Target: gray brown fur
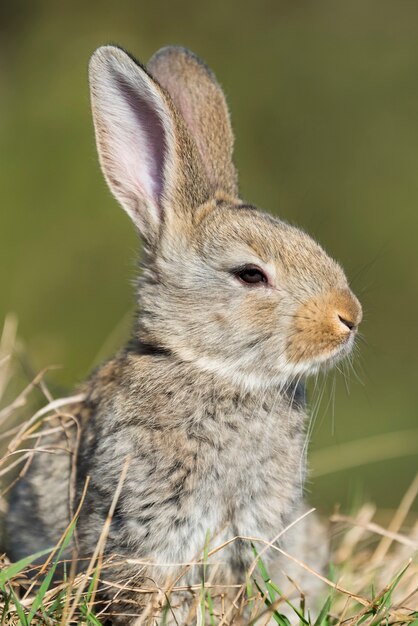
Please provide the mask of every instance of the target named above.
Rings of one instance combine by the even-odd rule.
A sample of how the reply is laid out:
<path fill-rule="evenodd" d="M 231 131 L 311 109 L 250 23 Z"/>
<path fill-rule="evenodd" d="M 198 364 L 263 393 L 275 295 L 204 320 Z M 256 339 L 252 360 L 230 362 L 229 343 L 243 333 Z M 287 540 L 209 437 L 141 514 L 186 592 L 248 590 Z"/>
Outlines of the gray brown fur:
<path fill-rule="evenodd" d="M 115 565 L 105 576 L 117 583 L 144 581 L 149 576 L 163 585 L 168 571 L 157 564 L 190 562 L 201 554 L 208 530 L 215 545 L 240 534 L 271 540 L 302 512 L 306 443 L 303 380 L 350 352 L 362 311 L 340 267 L 305 233 L 243 203 L 237 195 L 237 177 L 232 161 L 233 136 L 224 96 L 212 73 L 193 54 L 181 48 L 165 48 L 152 58 L 147 71 L 114 46 L 96 50 L 90 68 L 92 104 L 100 161 L 109 186 L 139 230 L 147 247 L 143 272 L 138 284 L 138 316 L 130 346 L 96 372 L 84 386 L 86 403 L 74 409 L 82 428 L 77 460 L 77 491 L 79 497 L 87 475 L 91 481 L 78 524 L 79 557 L 87 557 L 94 550 L 127 456 L 131 462 L 106 543 L 106 554 L 151 561 L 155 565 Z M 55 542 L 69 520 L 70 455 L 64 452 L 54 457 L 38 454 L 28 474 L 12 494 L 9 522 L 12 555 L 15 559 Z M 320 570 L 327 545 L 315 519 L 310 517 L 282 536 L 279 543 Z M 247 542 L 236 541 L 219 554 L 224 564 L 217 577 L 224 582 L 242 582 L 253 555 Z M 268 276 L 268 283 L 253 287 L 240 283 L 232 271 L 244 264 L 256 264 Z M 271 550 L 265 556 L 273 571 L 285 570 L 306 585 L 304 573 Z M 188 583 L 200 581 L 197 567 L 189 572 Z M 144 598 L 131 592 L 123 596 L 140 604 Z"/>

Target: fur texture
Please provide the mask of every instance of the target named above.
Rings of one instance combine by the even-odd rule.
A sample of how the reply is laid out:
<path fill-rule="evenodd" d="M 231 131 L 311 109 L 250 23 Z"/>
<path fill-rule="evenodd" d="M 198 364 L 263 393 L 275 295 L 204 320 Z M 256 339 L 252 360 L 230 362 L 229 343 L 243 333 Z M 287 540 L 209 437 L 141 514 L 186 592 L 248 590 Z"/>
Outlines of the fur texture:
<path fill-rule="evenodd" d="M 244 203 L 238 196 L 236 171 L 232 162 L 233 135 L 224 96 L 211 71 L 195 55 L 182 48 L 168 47 L 155 54 L 146 70 L 118 48 L 108 46 L 95 51 L 90 64 L 92 105 L 100 163 L 110 188 L 139 230 L 145 245 L 145 257 L 138 287 L 138 316 L 130 345 L 97 371 L 83 387 L 87 400 L 73 409 L 81 429 L 80 446 L 75 451 L 75 426 L 68 425 L 66 439 L 70 449 L 53 456 L 39 454 L 12 494 L 9 521 L 12 557 L 16 559 L 55 542 L 68 522 L 72 504 L 70 496 L 72 454 L 76 454 L 76 502 L 88 475 L 91 481 L 78 523 L 77 544 L 80 559 L 91 555 L 99 537 L 126 459 L 131 460 L 106 543 L 106 556 L 119 555 L 103 575 L 111 582 L 134 587 L 150 577 L 160 585 L 180 572 L 180 565 L 200 558 L 208 531 L 215 545 L 241 534 L 271 541 L 302 513 L 305 472 L 305 422 L 304 379 L 350 352 L 362 311 L 341 268 L 307 234 Z M 326 556 L 326 542 L 315 518 L 309 517 L 279 538 L 279 544 L 320 570 Z M 223 550 L 217 580 L 224 582 L 242 582 L 253 557 L 248 541 L 235 541 Z M 305 573 L 270 550 L 264 555 L 273 570 L 289 572 L 304 587 L 307 583 Z M 125 611 L 137 613 L 144 596 L 127 589 L 118 595 Z M 194 584 L 200 581 L 200 567 L 191 568 L 185 582 Z M 248 268 L 259 278 L 254 282 L 245 279 Z M 126 559 L 147 561 L 150 565 L 126 564 Z M 42 445 L 60 445 L 47 439 Z"/>

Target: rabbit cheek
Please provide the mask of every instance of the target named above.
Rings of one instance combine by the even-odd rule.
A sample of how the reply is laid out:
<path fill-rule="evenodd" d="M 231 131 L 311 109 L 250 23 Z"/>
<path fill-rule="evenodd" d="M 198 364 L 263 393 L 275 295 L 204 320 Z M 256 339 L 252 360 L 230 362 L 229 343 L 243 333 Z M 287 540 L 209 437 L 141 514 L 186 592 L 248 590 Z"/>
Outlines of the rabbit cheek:
<path fill-rule="evenodd" d="M 361 320 L 362 315 L 360 303 L 348 289 L 341 289 L 310 299 L 297 310 L 294 317 L 294 321 L 290 330 L 287 349 L 287 357 L 294 364 L 306 364 L 307 368 L 323 363 L 340 355 L 342 356 L 351 350 L 357 327 Z"/>
<path fill-rule="evenodd" d="M 246 336 L 246 344 L 250 348 L 253 358 L 258 353 L 254 351 L 255 345 L 259 347 L 258 354 L 262 357 L 262 346 L 268 344 L 274 335 L 276 329 L 275 325 L 277 316 L 277 303 L 268 291 L 263 287 L 258 287 L 254 288 L 261 293 L 254 294 L 250 290 L 242 304 L 240 312 L 241 330 L 242 337 Z"/>

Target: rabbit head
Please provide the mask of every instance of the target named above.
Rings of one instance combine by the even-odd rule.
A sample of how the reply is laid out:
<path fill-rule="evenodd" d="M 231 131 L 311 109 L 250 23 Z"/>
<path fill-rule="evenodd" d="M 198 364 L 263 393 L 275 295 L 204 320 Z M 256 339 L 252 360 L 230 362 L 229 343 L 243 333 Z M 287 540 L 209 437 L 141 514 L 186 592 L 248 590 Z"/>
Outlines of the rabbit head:
<path fill-rule="evenodd" d="M 164 48 L 156 54 L 145 69 L 118 47 L 106 46 L 95 51 L 90 62 L 90 80 L 93 116 L 100 162 L 110 188 L 141 234 L 146 252 L 143 271 L 139 286 L 140 313 L 136 332 L 141 341 L 173 353 L 181 359 L 250 387 L 288 381 L 332 364 L 351 350 L 362 315 L 360 304 L 349 288 L 344 272 L 315 241 L 299 229 L 275 218 L 242 201 L 238 194 L 237 177 L 232 159 L 233 135 L 224 95 L 211 71 L 190 51 L 176 47 Z"/>

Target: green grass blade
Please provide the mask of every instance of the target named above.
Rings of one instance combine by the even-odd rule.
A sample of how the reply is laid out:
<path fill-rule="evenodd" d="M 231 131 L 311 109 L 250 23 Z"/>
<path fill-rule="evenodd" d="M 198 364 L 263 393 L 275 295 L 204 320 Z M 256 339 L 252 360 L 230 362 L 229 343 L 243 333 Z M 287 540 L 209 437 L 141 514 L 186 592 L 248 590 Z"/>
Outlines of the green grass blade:
<path fill-rule="evenodd" d="M 40 610 L 42 614 L 42 622 L 39 622 L 44 626 L 50 626 L 51 622 L 51 621 L 49 618 L 48 612 L 46 610 L 42 605 L 40 608 Z"/>
<path fill-rule="evenodd" d="M 12 564 L 0 572 L 0 588 L 3 588 L 6 583 L 11 580 L 15 577 L 22 571 L 32 564 L 36 560 L 41 557 L 51 552 L 53 548 L 48 548 L 48 549 L 38 552 L 22 559 Z"/>
<path fill-rule="evenodd" d="M 289 619 L 287 617 L 276 610 L 272 609 L 271 614 L 272 618 L 281 626 L 291 626 Z M 255 579 L 254 582 L 258 590 L 262 594 L 265 603 L 268 608 L 271 608 L 272 604 L 273 604 L 267 596 L 265 592 L 261 587 Z"/>
<path fill-rule="evenodd" d="M 370 608 L 358 621 L 359 626 L 370 618 L 374 617 L 371 623 L 371 626 L 379 626 L 386 618 L 386 614 L 392 603 L 392 595 L 394 590 L 406 572 L 410 565 L 409 561 L 393 580 L 388 589 L 381 597 L 374 601 L 374 602 Z"/>
<path fill-rule="evenodd" d="M 62 543 L 54 559 L 52 566 L 43 580 L 32 604 L 31 609 L 28 615 L 28 621 L 31 622 L 36 613 L 41 606 L 45 595 L 49 588 L 60 559 L 62 553 L 69 544 L 75 529 L 76 522 L 74 520 L 69 527 Z"/>
<path fill-rule="evenodd" d="M 249 610 L 249 611 L 251 615 L 254 607 L 253 594 L 253 590 L 251 580 L 251 579 L 247 574 L 246 583 L 246 594 L 247 594 Z"/>
<path fill-rule="evenodd" d="M 303 624 L 307 626 L 310 626 L 310 623 L 306 618 L 303 611 L 298 609 L 291 601 L 286 598 L 278 587 L 271 581 L 270 580 L 270 584 L 273 589 L 281 596 L 286 604 L 288 604 L 297 615 Z"/>
<path fill-rule="evenodd" d="M 3 603 L 1 615 L 0 626 L 3 626 L 4 623 L 8 613 L 10 604 L 10 594 L 7 594 L 3 592 Z"/>
<path fill-rule="evenodd" d="M 255 544 L 251 544 L 254 554 L 257 560 L 257 566 L 259 571 L 266 586 L 269 598 L 272 603 L 276 600 L 276 594 L 274 589 L 271 584 L 271 580 L 265 565 L 263 561 L 259 555 L 254 545 Z"/>
<path fill-rule="evenodd" d="M 20 626 L 29 626 L 30 622 L 28 620 L 26 616 L 24 607 L 20 603 L 19 599 L 14 592 L 11 588 L 10 593 L 16 608 L 16 611 L 18 615 L 20 622 Z"/>
<path fill-rule="evenodd" d="M 172 611 L 170 600 L 167 594 L 166 595 L 165 593 L 166 601 L 163 608 L 161 620 L 161 626 L 166 626 L 168 617 L 168 613 Z"/>
<path fill-rule="evenodd" d="M 329 621 L 328 617 L 331 606 L 331 602 L 332 600 L 331 596 L 328 596 L 314 624 L 314 626 L 327 626 L 329 622 Z"/>
<path fill-rule="evenodd" d="M 99 567 L 95 567 L 93 573 L 93 574 L 85 595 L 85 599 L 86 605 L 88 605 L 92 597 L 93 591 L 95 589 L 96 583 L 99 573 Z"/>
<path fill-rule="evenodd" d="M 213 602 L 210 590 L 207 590 L 207 601 L 209 612 L 210 622 L 211 626 L 216 626 L 214 612 Z"/>
<path fill-rule="evenodd" d="M 291 626 L 291 623 L 289 619 L 284 615 L 275 611 L 273 615 L 273 617 L 277 622 L 281 626 Z"/>
<path fill-rule="evenodd" d="M 98 618 L 88 609 L 87 604 L 83 603 L 84 604 L 80 604 L 79 609 L 82 614 L 85 618 L 86 619 L 86 623 L 95 626 L 102 626 L 102 624 Z"/>
<path fill-rule="evenodd" d="M 406 572 L 409 567 L 411 562 L 408 562 L 402 569 L 392 582 L 387 592 L 384 594 L 379 602 L 379 606 L 382 608 L 387 608 L 391 606 L 392 602 L 392 596 L 393 592 Z"/>
<path fill-rule="evenodd" d="M 65 601 L 66 590 L 64 588 L 57 596 L 45 614 L 49 617 L 53 617 L 55 613 L 61 611 Z"/>
<path fill-rule="evenodd" d="M 277 596 L 282 597 L 284 602 L 289 605 L 304 625 L 309 626 L 309 623 L 302 612 L 296 607 L 285 597 L 281 591 L 271 580 L 270 576 L 264 563 L 259 555 L 253 543 L 252 548 L 257 561 L 257 565 L 267 590 L 269 602 L 271 603 L 276 602 Z M 283 619 L 288 621 L 286 616 L 276 612 L 278 617 L 281 621 L 278 623 L 283 623 Z M 265 597 L 265 594 L 255 580 L 258 589 Z M 275 619 L 277 618 L 273 615 Z"/>

